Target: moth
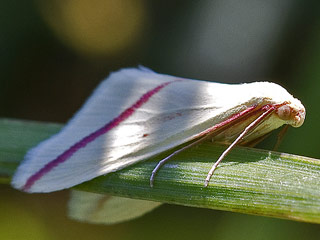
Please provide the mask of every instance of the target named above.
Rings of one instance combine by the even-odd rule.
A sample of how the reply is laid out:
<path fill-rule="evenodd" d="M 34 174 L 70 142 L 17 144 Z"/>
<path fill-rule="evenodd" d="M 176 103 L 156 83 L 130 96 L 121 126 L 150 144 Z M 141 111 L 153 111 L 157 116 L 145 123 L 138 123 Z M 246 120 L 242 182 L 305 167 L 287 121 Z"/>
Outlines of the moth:
<path fill-rule="evenodd" d="M 100 84 L 83 106 L 60 132 L 29 151 L 13 177 L 12 184 L 15 188 L 28 192 L 50 192 L 68 188 L 102 175 L 119 170 L 165 151 L 187 143 L 187 146 L 175 152 L 160 162 L 151 174 L 150 183 L 152 187 L 157 172 L 164 163 L 184 149 L 207 139 L 217 142 L 230 145 L 213 166 L 204 182 L 208 185 L 211 177 L 217 166 L 234 145 L 249 145 L 258 141 L 271 131 L 287 124 L 297 128 L 303 124 L 305 117 L 305 109 L 301 102 L 290 94 L 282 87 L 274 83 L 266 82 L 259 82 L 239 84 L 226 84 L 213 82 L 194 80 L 156 73 L 144 67 L 123 69 L 113 73 Z"/>

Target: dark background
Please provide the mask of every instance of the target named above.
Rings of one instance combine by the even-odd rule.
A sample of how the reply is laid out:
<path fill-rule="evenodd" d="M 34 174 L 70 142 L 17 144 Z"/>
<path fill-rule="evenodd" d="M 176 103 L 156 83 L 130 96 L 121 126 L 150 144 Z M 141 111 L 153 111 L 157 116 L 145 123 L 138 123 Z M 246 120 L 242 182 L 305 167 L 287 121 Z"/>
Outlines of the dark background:
<path fill-rule="evenodd" d="M 159 72 L 184 77 L 230 83 L 269 80 L 280 84 L 302 101 L 308 111 L 305 125 L 298 129 L 290 129 L 279 151 L 320 158 L 319 138 L 320 42 L 320 4 L 316 1 L 271 0 L 267 1 L 236 0 L 202 1 L 93 0 L 73 0 L 23 1 L 0 1 L 0 117 L 65 123 L 81 105 L 98 83 L 112 71 L 141 64 Z M 74 222 L 66 218 L 66 205 L 69 191 L 50 194 L 23 194 L 4 185 L 0 187 L 0 239 L 181 239 L 302 239 L 319 239 L 320 233 L 319 225 L 203 209 L 165 205 L 137 220 L 113 226 L 101 226 Z M 266 140 L 260 147 L 271 149 L 275 140 Z"/>

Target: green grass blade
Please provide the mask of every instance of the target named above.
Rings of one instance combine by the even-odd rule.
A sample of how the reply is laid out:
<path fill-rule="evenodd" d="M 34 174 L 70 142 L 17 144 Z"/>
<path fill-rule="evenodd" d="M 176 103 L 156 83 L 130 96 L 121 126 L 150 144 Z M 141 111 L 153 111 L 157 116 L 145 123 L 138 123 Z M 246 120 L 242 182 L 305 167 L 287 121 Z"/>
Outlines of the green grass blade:
<path fill-rule="evenodd" d="M 0 119 L 0 183 L 5 182 L 9 183 L 10 179 L 14 172 L 16 168 L 22 160 L 27 151 L 32 147 L 36 145 L 43 140 L 58 132 L 63 126 L 59 124 L 49 123 L 43 123 L 32 121 L 24 121 L 8 119 Z"/>
<path fill-rule="evenodd" d="M 203 187 L 205 177 L 214 162 L 226 147 L 207 142 L 183 152 L 175 157 L 161 169 L 156 177 L 154 188 L 149 187 L 149 177 L 158 160 L 169 154 L 164 153 L 151 159 L 114 173 L 99 177 L 75 187 L 79 189 L 92 192 L 113 194 L 119 196 L 156 201 L 189 206 L 216 209 L 289 219 L 309 222 L 320 223 L 320 161 L 316 159 L 281 153 L 250 148 L 236 147 L 218 167 L 207 188 Z M 0 123 L 0 181 L 9 184 L 10 178 L 27 150 L 49 136 L 57 132 L 63 126 L 56 124 L 9 120 L 3 119 Z"/>

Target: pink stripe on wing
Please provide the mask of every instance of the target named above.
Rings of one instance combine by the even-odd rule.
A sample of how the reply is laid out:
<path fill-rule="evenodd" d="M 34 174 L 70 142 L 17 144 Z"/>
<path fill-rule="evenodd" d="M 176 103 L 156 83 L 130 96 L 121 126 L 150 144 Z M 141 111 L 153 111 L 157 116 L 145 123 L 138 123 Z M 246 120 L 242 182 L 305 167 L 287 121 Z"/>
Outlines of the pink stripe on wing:
<path fill-rule="evenodd" d="M 158 92 L 163 88 L 171 83 L 180 80 L 173 80 L 175 81 L 166 82 L 149 91 L 142 95 L 138 101 L 137 101 L 131 106 L 124 111 L 118 116 L 109 122 L 99 129 L 85 137 L 77 142 L 64 152 L 56 158 L 48 163 L 43 167 L 31 176 L 28 179 L 22 189 L 26 191 L 31 188 L 34 183 L 42 177 L 49 172 L 55 167 L 69 159 L 72 155 L 80 149 L 85 147 L 89 143 L 93 141 L 100 136 L 106 133 L 115 127 L 128 118 L 139 108 L 149 100 L 152 96 Z"/>

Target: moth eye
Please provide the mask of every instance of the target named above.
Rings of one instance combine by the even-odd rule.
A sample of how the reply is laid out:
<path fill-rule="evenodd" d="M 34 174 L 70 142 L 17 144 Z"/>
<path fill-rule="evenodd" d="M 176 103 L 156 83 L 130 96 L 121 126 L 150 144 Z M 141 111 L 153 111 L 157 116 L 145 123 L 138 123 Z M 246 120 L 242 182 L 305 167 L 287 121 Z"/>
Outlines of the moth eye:
<path fill-rule="evenodd" d="M 286 105 L 284 105 L 280 107 L 277 110 L 277 115 L 278 115 L 280 119 L 285 120 L 290 120 L 291 118 L 291 114 L 292 112 L 290 107 Z"/>

